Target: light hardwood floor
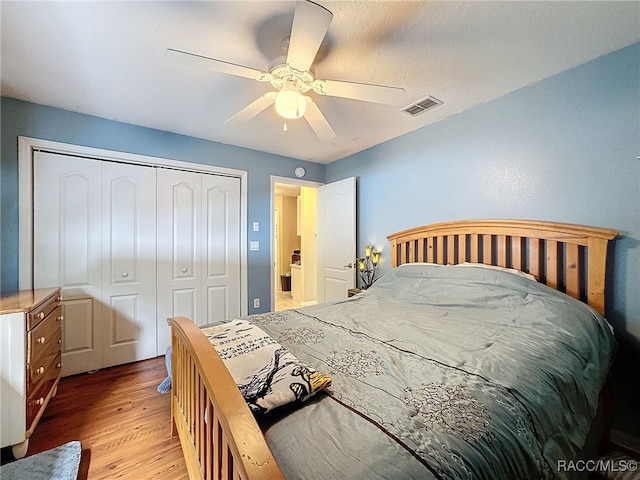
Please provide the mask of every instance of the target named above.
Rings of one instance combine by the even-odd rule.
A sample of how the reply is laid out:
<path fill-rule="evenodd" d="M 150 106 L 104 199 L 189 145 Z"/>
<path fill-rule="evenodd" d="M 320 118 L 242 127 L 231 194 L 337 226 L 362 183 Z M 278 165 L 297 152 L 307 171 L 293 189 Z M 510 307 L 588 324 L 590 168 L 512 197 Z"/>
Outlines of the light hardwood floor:
<path fill-rule="evenodd" d="M 83 449 L 79 480 L 119 479 L 144 480 L 173 480 L 188 478 L 178 436 L 171 437 L 170 426 L 170 394 L 159 394 L 155 388 L 167 376 L 163 357 L 101 370 L 91 374 L 82 374 L 64 378 L 60 382 L 57 395 L 52 400 L 31 438 L 28 456 L 73 440 L 81 440 Z"/>
<path fill-rule="evenodd" d="M 275 296 L 275 311 L 277 311 L 289 309 L 300 308 L 301 306 L 299 302 L 295 302 L 293 299 L 290 291 L 285 291 L 277 290 Z"/>

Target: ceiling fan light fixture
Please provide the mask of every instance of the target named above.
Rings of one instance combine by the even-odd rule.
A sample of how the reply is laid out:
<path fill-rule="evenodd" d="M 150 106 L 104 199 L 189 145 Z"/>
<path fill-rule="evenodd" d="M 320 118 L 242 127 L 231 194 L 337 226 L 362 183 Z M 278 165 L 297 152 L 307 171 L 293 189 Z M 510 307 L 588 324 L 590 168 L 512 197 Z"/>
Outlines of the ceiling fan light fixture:
<path fill-rule="evenodd" d="M 298 90 L 296 83 L 292 81 L 287 81 L 283 86 L 281 90 L 277 93 L 275 101 L 275 108 L 277 113 L 286 119 L 294 119 L 302 117 L 304 115 L 306 108 L 306 100 L 302 94 Z"/>

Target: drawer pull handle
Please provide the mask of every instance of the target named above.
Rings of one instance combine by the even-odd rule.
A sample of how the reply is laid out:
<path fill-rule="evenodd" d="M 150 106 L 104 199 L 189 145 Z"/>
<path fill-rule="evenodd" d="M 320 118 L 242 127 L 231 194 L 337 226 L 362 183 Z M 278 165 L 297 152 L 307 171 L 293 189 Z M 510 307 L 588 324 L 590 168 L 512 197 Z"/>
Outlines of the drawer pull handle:
<path fill-rule="evenodd" d="M 57 343 L 60 344 L 62 343 L 62 339 L 58 339 Z"/>
<path fill-rule="evenodd" d="M 57 317 L 58 322 L 59 321 L 62 321 L 64 318 L 65 317 L 61 315 Z"/>
<path fill-rule="evenodd" d="M 36 373 L 40 375 L 44 373 L 45 372 L 45 368 L 42 366 L 36 369 Z"/>
<path fill-rule="evenodd" d="M 58 296 L 56 299 L 57 302 L 61 302 L 62 298 L 61 296 Z"/>
<path fill-rule="evenodd" d="M 45 398 L 41 397 L 33 403 L 35 403 L 35 404 L 40 406 L 44 404 L 44 399 Z"/>
<path fill-rule="evenodd" d="M 35 341 L 39 344 L 44 344 L 46 342 L 46 338 L 43 336 L 41 337 L 40 337 Z"/>
<path fill-rule="evenodd" d="M 58 369 L 62 367 L 62 363 L 57 363 L 56 366 L 57 370 Z"/>
<path fill-rule="evenodd" d="M 44 319 L 45 315 L 44 312 L 41 312 L 37 314 L 37 318 L 41 320 Z"/>

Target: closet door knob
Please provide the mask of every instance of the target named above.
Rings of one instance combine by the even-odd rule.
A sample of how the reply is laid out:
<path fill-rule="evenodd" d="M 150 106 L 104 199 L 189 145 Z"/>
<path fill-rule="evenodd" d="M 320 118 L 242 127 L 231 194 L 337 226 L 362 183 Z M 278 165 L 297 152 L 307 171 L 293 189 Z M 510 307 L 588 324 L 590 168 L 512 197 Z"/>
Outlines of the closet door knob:
<path fill-rule="evenodd" d="M 46 338 L 43 336 L 41 337 L 40 337 L 35 341 L 39 344 L 44 344 L 46 342 Z"/>
<path fill-rule="evenodd" d="M 122 273 L 122 277 L 126 278 L 127 276 L 128 278 L 128 274 L 129 273 L 126 272 Z"/>
<path fill-rule="evenodd" d="M 183 268 L 182 271 L 182 273 L 185 273 L 189 270 L 187 268 Z"/>
<path fill-rule="evenodd" d="M 42 365 L 41 367 L 40 367 L 36 369 L 36 373 L 40 375 L 44 373 L 45 369 Z"/>
<path fill-rule="evenodd" d="M 35 403 L 35 404 L 40 406 L 44 404 L 44 399 L 45 398 L 41 397 L 33 403 Z"/>

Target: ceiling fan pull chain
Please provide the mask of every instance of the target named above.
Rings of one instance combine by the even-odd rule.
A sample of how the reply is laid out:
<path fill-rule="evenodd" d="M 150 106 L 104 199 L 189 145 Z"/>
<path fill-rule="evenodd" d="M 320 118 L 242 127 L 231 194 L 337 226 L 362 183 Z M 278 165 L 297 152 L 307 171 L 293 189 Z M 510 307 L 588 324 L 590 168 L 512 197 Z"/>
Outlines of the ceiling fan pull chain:
<path fill-rule="evenodd" d="M 283 131 L 286 132 L 287 132 L 287 120 L 288 119 L 284 118 L 284 122 Z"/>

